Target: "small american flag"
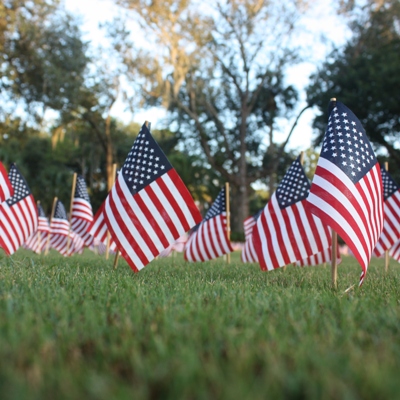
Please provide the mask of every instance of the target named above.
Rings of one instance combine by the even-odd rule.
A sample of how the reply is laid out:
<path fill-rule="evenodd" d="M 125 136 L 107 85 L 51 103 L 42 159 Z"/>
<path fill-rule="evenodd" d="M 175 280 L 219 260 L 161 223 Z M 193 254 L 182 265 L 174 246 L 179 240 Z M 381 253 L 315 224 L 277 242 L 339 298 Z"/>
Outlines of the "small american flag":
<path fill-rule="evenodd" d="M 299 159 L 294 161 L 258 219 L 253 230 L 253 241 L 262 270 L 272 270 L 303 259 L 329 248 L 331 244 L 331 237 L 329 228 L 319 219 L 305 209 L 305 201 L 309 192 L 310 184 Z"/>
<path fill-rule="evenodd" d="M 106 200 L 104 211 L 104 217 L 109 231 L 119 250 L 132 269 L 136 272 L 140 270 L 172 243 L 201 220 L 201 216 L 188 190 L 144 124 L 129 153 L 113 187 Z"/>
<path fill-rule="evenodd" d="M 187 261 L 204 261 L 214 259 L 233 251 L 233 249 L 227 235 L 226 195 L 225 187 L 223 188 L 208 211 L 204 219 L 193 231 L 190 235 L 184 250 L 184 256 Z"/>
<path fill-rule="evenodd" d="M 400 188 L 383 166 L 381 166 L 381 173 L 383 185 L 384 209 L 384 217 L 383 230 L 374 250 L 374 255 L 379 257 L 383 255 L 385 251 L 390 249 L 400 238 Z"/>
<path fill-rule="evenodd" d="M 38 226 L 36 232 L 24 243 L 24 247 L 33 251 L 39 254 L 45 249 L 46 244 L 48 235 L 50 231 L 50 228 L 48 220 L 45 215 L 44 211 L 41 205 L 38 202 L 37 206 L 38 212 Z"/>
<path fill-rule="evenodd" d="M 72 254 L 74 247 L 70 242 L 70 248 L 67 252 L 68 242 L 68 237 L 70 234 L 70 240 L 74 238 L 73 232 L 70 233 L 70 225 L 67 216 L 65 208 L 61 201 L 57 200 L 54 211 L 54 214 L 50 224 L 50 247 L 58 251 L 65 256 Z"/>
<path fill-rule="evenodd" d="M 13 196 L 0 204 L 0 245 L 8 256 L 12 254 L 36 231 L 38 224 L 38 214 L 36 204 L 28 186 L 25 180 L 18 170 L 14 163 L 12 164 L 8 176 L 14 191 Z"/>
<path fill-rule="evenodd" d="M 72 206 L 71 225 L 71 229 L 82 238 L 83 241 L 86 246 L 89 247 L 93 245 L 93 236 L 89 234 L 87 230 L 89 226 L 93 220 L 93 213 L 85 181 L 82 176 L 78 175 L 76 184 L 75 193 L 73 200 Z"/>
<path fill-rule="evenodd" d="M 40 231 L 44 233 L 49 233 L 50 231 L 50 227 L 49 222 L 46 216 L 42 206 L 39 204 L 37 205 L 38 211 L 38 231 Z"/>
<path fill-rule="evenodd" d="M 6 200 L 12 196 L 13 196 L 14 191 L 10 181 L 6 170 L 1 162 L 0 163 L 0 203 Z"/>
<path fill-rule="evenodd" d="M 362 268 L 360 279 L 360 286 L 364 280 L 370 259 L 383 227 L 383 201 L 382 184 L 380 168 L 371 145 L 359 120 L 345 105 L 339 102 L 331 102 L 332 106 L 320 156 L 307 201 L 308 209 L 336 232 L 344 240 L 359 262 Z"/>
<path fill-rule="evenodd" d="M 253 238 L 253 229 L 256 223 L 256 222 L 262 211 L 262 210 L 254 215 L 247 218 L 244 222 L 245 244 L 241 254 L 241 261 L 248 263 L 253 263 L 258 262 L 258 259 L 256 251 L 254 247 Z"/>

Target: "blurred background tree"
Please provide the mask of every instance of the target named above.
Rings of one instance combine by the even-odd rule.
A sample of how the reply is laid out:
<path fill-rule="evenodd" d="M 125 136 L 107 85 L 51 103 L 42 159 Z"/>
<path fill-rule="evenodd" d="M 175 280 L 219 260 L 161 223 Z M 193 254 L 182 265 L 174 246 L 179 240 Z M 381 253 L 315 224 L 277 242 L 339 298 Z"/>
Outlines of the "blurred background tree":
<path fill-rule="evenodd" d="M 344 103 L 355 113 L 362 123 L 370 140 L 382 156 L 378 158 L 382 161 L 389 161 L 389 169 L 394 177 L 400 182 L 400 172 L 398 168 L 400 161 L 399 137 L 400 133 L 400 93 L 398 89 L 400 85 L 400 1 L 370 1 L 362 8 L 358 9 L 357 19 L 351 19 L 351 25 L 355 35 L 343 48 L 334 51 L 327 60 L 311 78 L 311 83 L 307 90 L 308 101 L 310 105 L 318 107 L 320 114 L 313 122 L 318 134 L 315 139 L 315 145 L 320 144 L 326 127 L 328 102 L 331 97 L 335 97 Z M 347 11 L 354 10 L 354 5 L 348 4 Z"/>

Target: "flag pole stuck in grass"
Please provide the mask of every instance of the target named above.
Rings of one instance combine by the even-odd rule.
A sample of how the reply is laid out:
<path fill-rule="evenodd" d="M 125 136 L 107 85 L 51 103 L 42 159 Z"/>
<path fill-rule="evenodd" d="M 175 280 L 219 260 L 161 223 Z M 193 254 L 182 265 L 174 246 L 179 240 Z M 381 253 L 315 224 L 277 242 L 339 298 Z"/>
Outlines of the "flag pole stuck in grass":
<path fill-rule="evenodd" d="M 49 222 L 50 230 L 48 235 L 47 242 L 46 246 L 45 255 L 48 255 L 49 251 L 50 240 L 51 234 L 51 224 L 55 211 L 55 207 L 58 199 L 56 196 L 53 201 L 52 209 Z"/>
<path fill-rule="evenodd" d="M 76 185 L 77 177 L 77 173 L 74 173 L 73 176 L 71 194 L 70 206 L 69 221 L 69 230 L 67 240 L 67 254 L 68 254 L 70 246 L 71 228 L 72 213 L 74 196 L 75 194 Z"/>

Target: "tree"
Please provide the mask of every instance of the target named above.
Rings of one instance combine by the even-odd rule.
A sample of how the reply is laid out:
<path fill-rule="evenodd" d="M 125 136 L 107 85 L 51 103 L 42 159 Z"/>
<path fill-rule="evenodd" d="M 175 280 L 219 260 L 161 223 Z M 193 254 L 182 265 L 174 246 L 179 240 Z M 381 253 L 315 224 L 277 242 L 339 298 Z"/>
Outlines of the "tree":
<path fill-rule="evenodd" d="M 319 133 L 315 140 L 315 144 L 320 143 L 326 126 L 327 116 L 327 107 L 330 97 L 336 97 L 352 109 L 362 123 L 370 139 L 378 149 L 385 148 L 395 166 L 400 163 L 400 151 L 397 145 L 400 133 L 400 94 L 398 90 L 400 86 L 400 3 L 396 1 L 370 1 L 365 11 L 353 25 L 354 36 L 342 50 L 335 50 L 317 73 L 311 77 L 312 82 L 307 91 L 309 105 L 318 107 L 321 113 L 314 121 L 314 127 L 318 129 Z"/>
<path fill-rule="evenodd" d="M 84 81 L 84 74 L 88 61 L 86 54 L 86 44 L 82 41 L 80 30 L 70 15 L 58 8 L 58 1 L 49 2 L 44 0 L 26 1 L 18 1 L 6 0 L 0 7 L 6 22 L 0 28 L 0 71 L 2 75 L 0 82 L 4 110 L 4 104 L 9 100 L 18 107 L 25 106 L 28 115 L 34 115 L 35 121 L 40 124 L 47 109 L 51 109 L 61 112 L 69 112 L 74 101 Z"/>
<path fill-rule="evenodd" d="M 162 2 L 150 2 L 143 0 L 116 0 L 120 5 L 133 10 L 140 19 L 144 31 L 153 35 L 157 50 L 151 53 L 139 52 L 136 57 L 136 70 L 143 79 L 142 89 L 148 105 L 165 105 L 169 111 L 171 119 L 184 140 L 191 154 L 203 157 L 207 166 L 217 172 L 221 180 L 230 182 L 232 189 L 233 230 L 242 230 L 242 223 L 249 213 L 249 196 L 252 182 L 267 177 L 267 182 L 271 188 L 275 187 L 277 170 L 286 168 L 285 148 L 287 141 L 281 144 L 277 143 L 275 138 L 277 118 L 288 117 L 296 104 L 297 94 L 293 87 L 284 83 L 285 68 L 298 60 L 297 53 L 289 41 L 295 29 L 298 14 L 302 9 L 303 2 L 294 0 L 279 3 L 266 1 L 240 0 L 202 2 L 201 13 L 196 1 L 182 0 L 170 0 Z"/>

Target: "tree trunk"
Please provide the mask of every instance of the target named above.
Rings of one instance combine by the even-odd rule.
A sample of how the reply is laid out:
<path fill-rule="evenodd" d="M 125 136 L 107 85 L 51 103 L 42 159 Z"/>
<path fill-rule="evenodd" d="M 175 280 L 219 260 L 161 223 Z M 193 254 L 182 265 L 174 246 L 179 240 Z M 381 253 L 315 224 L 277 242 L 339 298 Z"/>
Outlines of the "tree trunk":
<path fill-rule="evenodd" d="M 112 176 L 113 172 L 113 150 L 111 138 L 110 125 L 111 119 L 110 112 L 107 117 L 105 125 L 106 145 L 106 162 L 107 184 L 107 189 L 109 192 L 112 188 L 115 177 Z"/>
<path fill-rule="evenodd" d="M 237 186 L 233 184 L 231 186 L 231 232 L 243 232 L 243 222 L 249 215 L 249 203 L 247 185 L 245 191 L 243 191 L 241 186 Z"/>
<path fill-rule="evenodd" d="M 247 181 L 248 180 L 247 173 L 247 168 L 246 153 L 247 149 L 246 140 L 248 111 L 246 105 L 246 98 L 242 100 L 241 122 L 240 129 L 240 146 L 239 175 L 237 180 L 238 184 L 235 184 L 236 188 L 234 196 L 235 196 L 234 205 L 231 210 L 231 215 L 233 216 L 231 226 L 231 230 L 237 232 L 243 232 L 243 221 L 248 217 L 249 211 L 248 186 Z"/>

